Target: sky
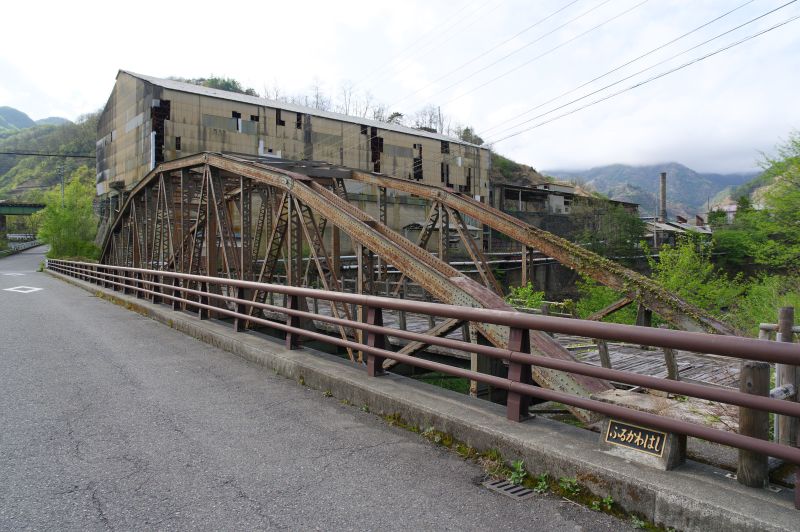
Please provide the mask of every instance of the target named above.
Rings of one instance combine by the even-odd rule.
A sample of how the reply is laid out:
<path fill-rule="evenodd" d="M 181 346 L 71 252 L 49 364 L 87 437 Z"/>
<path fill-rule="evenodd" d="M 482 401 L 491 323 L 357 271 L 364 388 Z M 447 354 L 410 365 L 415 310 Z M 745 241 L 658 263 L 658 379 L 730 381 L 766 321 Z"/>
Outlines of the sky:
<path fill-rule="evenodd" d="M 702 172 L 734 172 L 755 170 L 762 157 L 800 127 L 800 38 L 800 1 L 780 0 L 456 0 L 251 2 L 239 0 L 117 3 L 45 1 L 5 3 L 2 8 L 4 46 L 0 50 L 0 104 L 21 109 L 34 119 L 57 115 L 72 119 L 104 107 L 119 68 L 158 77 L 231 77 L 260 93 L 303 94 L 318 86 L 335 103 L 346 86 L 358 96 L 409 116 L 429 104 L 438 107 L 451 125 L 469 125 L 499 153 L 539 169 L 582 169 L 614 163 L 647 164 L 676 161 Z M 673 72 L 667 72 L 788 20 L 786 24 Z"/>

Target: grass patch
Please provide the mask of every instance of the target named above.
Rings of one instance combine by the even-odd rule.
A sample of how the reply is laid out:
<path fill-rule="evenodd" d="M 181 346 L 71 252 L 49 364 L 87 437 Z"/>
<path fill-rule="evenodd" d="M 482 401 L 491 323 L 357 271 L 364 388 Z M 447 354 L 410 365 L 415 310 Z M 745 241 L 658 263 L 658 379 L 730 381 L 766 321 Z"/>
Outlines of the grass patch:
<path fill-rule="evenodd" d="M 464 378 L 451 376 L 449 375 L 437 372 L 433 372 L 417 376 L 412 377 L 413 379 L 433 385 L 442 388 L 454 391 L 465 395 L 469 393 L 469 380 Z"/>

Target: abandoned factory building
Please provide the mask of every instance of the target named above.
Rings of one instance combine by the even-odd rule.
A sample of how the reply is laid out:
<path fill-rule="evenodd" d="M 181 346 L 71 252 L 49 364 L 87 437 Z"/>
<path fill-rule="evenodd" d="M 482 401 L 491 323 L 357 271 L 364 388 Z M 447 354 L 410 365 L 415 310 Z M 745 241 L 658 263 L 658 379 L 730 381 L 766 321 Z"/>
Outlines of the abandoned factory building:
<path fill-rule="evenodd" d="M 436 133 L 237 93 L 208 88 L 184 82 L 119 71 L 114 88 L 100 117 L 97 145 L 97 194 L 103 196 L 114 190 L 130 189 L 135 183 L 161 162 L 206 151 L 321 161 L 362 170 L 379 172 L 432 184 L 449 186 L 459 191 L 484 198 L 488 195 L 487 173 L 490 165 L 490 153 L 487 149 Z"/>

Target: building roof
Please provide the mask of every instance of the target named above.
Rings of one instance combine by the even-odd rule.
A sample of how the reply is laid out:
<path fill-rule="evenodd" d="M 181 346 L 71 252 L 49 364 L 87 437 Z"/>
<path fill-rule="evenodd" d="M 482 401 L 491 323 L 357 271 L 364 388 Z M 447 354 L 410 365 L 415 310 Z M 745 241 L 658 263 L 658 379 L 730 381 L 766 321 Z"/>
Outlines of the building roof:
<path fill-rule="evenodd" d="M 125 70 L 120 70 L 118 74 L 123 73 L 152 84 L 167 89 L 234 101 L 255 105 L 279 109 L 290 112 L 307 114 L 350 123 L 355 123 L 395 132 L 408 134 L 475 147 L 482 147 L 456 138 L 396 124 L 388 123 L 362 117 L 353 116 L 265 98 L 201 86 L 176 80 L 160 78 L 140 74 Z"/>

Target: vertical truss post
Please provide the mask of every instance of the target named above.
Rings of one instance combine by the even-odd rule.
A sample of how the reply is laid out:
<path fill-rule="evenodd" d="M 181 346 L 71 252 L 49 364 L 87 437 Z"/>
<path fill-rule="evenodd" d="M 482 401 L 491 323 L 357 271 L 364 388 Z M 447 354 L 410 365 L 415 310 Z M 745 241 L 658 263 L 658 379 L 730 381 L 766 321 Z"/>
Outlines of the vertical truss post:
<path fill-rule="evenodd" d="M 340 230 L 337 226 L 333 225 L 332 230 L 332 269 L 335 273 L 337 278 L 341 280 L 341 286 L 336 288 L 338 290 L 345 291 L 344 281 L 342 274 L 341 249 L 341 243 Z"/>
<path fill-rule="evenodd" d="M 367 354 L 367 370 L 368 376 L 373 377 L 379 376 L 384 374 L 383 365 L 385 358 L 373 355 L 374 354 Z M 367 309 L 367 323 L 371 325 L 383 326 L 382 309 L 369 306 Z M 381 333 L 367 332 L 368 336 L 367 345 L 374 348 L 385 349 L 386 345 L 385 335 Z"/>
<path fill-rule="evenodd" d="M 449 252 L 449 217 L 446 208 L 443 203 L 438 203 L 439 219 L 439 245 L 438 247 L 439 259 L 446 263 L 449 263 L 448 250 Z"/>
<path fill-rule="evenodd" d="M 377 186 L 377 199 L 380 223 L 386 225 L 387 223 L 387 191 L 386 187 Z M 377 280 L 387 280 L 386 269 L 385 264 L 382 258 L 378 255 L 377 260 Z M 386 286 L 388 296 L 388 283 Z"/>
<path fill-rule="evenodd" d="M 253 246 L 252 237 L 252 204 L 251 181 L 240 175 L 239 187 L 240 191 L 240 201 L 239 205 L 240 219 L 240 258 L 239 263 L 241 271 L 239 279 L 250 280 L 252 275 L 251 248 Z"/>
<path fill-rule="evenodd" d="M 521 286 L 527 286 L 529 280 L 531 280 L 528 269 L 529 267 L 529 248 L 523 244 L 521 250 Z"/>
<path fill-rule="evenodd" d="M 518 422 L 521 421 L 529 416 L 530 397 L 518 393 L 510 389 L 507 398 L 507 419 Z M 509 339 L 508 344 L 509 350 L 524 353 L 530 353 L 530 335 L 527 329 L 512 328 L 509 333 Z M 533 384 L 532 377 L 532 369 L 530 364 L 524 364 L 517 362 L 509 361 L 508 370 L 508 379 L 514 383 Z"/>
<path fill-rule="evenodd" d="M 372 252 L 362 244 L 358 243 L 356 247 L 357 261 L 357 274 L 356 291 L 360 294 L 373 295 L 374 285 L 374 256 Z M 357 321 L 364 322 L 366 318 L 365 310 L 363 306 L 359 306 Z M 356 335 L 358 343 L 363 343 L 363 331 L 356 329 Z M 363 352 L 359 350 L 359 362 L 363 362 Z"/>

